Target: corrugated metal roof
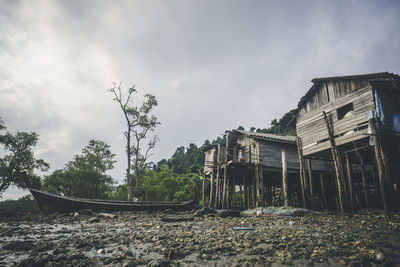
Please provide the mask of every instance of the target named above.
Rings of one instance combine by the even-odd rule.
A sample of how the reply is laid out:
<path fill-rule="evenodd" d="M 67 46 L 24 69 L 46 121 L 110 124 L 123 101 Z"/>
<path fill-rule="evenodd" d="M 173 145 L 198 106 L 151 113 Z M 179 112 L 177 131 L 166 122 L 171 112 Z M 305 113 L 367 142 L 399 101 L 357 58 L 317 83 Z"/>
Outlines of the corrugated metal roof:
<path fill-rule="evenodd" d="M 277 141 L 283 142 L 296 143 L 296 137 L 294 136 L 279 135 L 266 133 L 253 132 L 249 131 L 237 130 L 233 130 L 233 132 L 236 132 L 242 134 L 247 135 L 253 138 L 266 139 L 266 140 Z"/>

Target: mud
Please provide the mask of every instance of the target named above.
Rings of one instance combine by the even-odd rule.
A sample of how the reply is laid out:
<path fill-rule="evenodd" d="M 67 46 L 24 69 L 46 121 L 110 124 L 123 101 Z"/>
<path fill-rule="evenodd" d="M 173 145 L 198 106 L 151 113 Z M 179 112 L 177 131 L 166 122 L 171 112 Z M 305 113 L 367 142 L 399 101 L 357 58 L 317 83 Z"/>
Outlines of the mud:
<path fill-rule="evenodd" d="M 0 266 L 141 266 L 321 266 L 400 266 L 400 217 L 398 213 L 385 217 L 378 211 L 359 212 L 351 217 L 338 214 L 323 214 L 319 216 L 289 217 L 281 216 L 271 216 L 257 217 L 253 215 L 222 218 L 215 214 L 209 214 L 196 217 L 194 211 L 175 213 L 144 212 L 128 213 L 98 214 L 87 211 L 78 213 L 64 214 L 0 214 Z"/>

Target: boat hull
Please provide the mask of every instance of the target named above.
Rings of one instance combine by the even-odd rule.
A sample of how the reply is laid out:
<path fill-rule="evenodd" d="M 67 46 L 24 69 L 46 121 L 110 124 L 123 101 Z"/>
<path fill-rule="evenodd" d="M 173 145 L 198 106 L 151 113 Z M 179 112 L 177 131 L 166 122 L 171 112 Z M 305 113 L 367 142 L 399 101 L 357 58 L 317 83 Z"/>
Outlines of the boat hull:
<path fill-rule="evenodd" d="M 106 211 L 110 212 L 127 211 L 162 211 L 168 209 L 176 211 L 188 210 L 193 207 L 193 201 L 183 202 L 142 202 L 120 201 L 107 201 L 99 200 L 79 199 L 52 194 L 35 189 L 29 189 L 39 206 L 46 211 L 55 212 L 69 212 L 89 209 L 93 211 Z"/>

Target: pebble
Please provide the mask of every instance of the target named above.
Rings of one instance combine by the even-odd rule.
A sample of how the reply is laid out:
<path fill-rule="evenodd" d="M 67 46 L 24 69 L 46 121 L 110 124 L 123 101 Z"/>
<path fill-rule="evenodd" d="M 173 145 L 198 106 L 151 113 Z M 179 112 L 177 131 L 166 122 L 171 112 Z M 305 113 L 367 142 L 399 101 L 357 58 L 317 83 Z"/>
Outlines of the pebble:
<path fill-rule="evenodd" d="M 370 212 L 355 213 L 353 217 L 344 217 L 340 214 L 331 213 L 312 217 L 257 216 L 253 214 L 249 216 L 231 217 L 239 215 L 236 211 L 224 213 L 229 217 L 205 216 L 209 212 L 214 215 L 213 210 L 205 209 L 190 221 L 163 222 L 160 218 L 165 218 L 165 213 L 157 212 L 144 212 L 103 214 L 100 221 L 99 215 L 89 211 L 67 214 L 8 216 L 0 216 L 0 262 L 10 261 L 10 265 L 21 263 L 28 265 L 48 265 L 71 266 L 72 262 L 78 266 L 97 266 L 107 264 L 122 266 L 148 265 L 153 266 L 168 266 L 182 263 L 192 265 L 269 265 L 273 263 L 299 266 L 324 264 L 358 266 L 370 266 L 389 263 L 393 265 L 400 264 L 400 253 L 397 248 L 400 243 L 400 216 L 388 216 L 376 218 L 376 213 Z M 168 218 L 188 218 L 194 216 L 194 211 L 178 212 L 168 212 Z M 250 228 L 255 231 L 233 231 L 234 228 Z M 147 228 L 140 225 L 152 225 Z"/>

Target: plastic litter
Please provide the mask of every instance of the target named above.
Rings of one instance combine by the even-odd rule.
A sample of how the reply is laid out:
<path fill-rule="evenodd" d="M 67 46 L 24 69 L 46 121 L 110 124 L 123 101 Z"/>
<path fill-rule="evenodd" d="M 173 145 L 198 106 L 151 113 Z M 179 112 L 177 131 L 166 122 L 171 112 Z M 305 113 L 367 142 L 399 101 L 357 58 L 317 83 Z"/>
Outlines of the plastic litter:
<path fill-rule="evenodd" d="M 247 231 L 253 231 L 256 229 L 253 227 L 233 227 L 232 229 L 236 231 L 242 231 L 240 230 Z"/>
<path fill-rule="evenodd" d="M 393 129 L 395 133 L 400 133 L 400 113 L 397 113 L 393 114 L 392 122 L 393 124 Z"/>
<path fill-rule="evenodd" d="M 316 216 L 321 214 L 322 213 L 316 211 L 300 208 L 296 208 L 284 206 L 280 207 L 274 207 L 260 208 L 248 210 L 243 211 L 243 214 L 247 215 L 252 214 L 259 214 L 259 211 L 261 211 L 263 215 L 269 216 L 272 215 L 277 215 L 284 216 L 290 218 L 294 218 L 298 216 Z"/>

